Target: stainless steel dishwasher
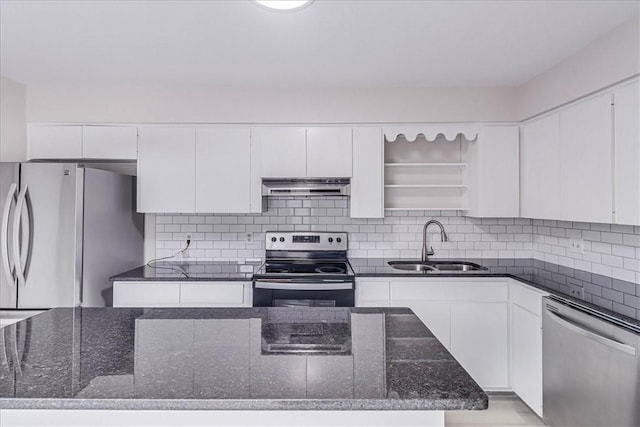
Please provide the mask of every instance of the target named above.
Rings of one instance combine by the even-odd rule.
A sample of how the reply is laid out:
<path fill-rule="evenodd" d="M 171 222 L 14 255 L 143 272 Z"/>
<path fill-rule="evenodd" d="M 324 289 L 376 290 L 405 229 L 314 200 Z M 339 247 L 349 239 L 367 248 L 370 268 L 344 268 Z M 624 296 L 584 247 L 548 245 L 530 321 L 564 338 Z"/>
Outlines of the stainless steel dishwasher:
<path fill-rule="evenodd" d="M 580 304 L 552 296 L 543 298 L 543 406 L 545 423 L 554 426 L 640 426 L 640 329 L 636 326 L 605 315 Z"/>

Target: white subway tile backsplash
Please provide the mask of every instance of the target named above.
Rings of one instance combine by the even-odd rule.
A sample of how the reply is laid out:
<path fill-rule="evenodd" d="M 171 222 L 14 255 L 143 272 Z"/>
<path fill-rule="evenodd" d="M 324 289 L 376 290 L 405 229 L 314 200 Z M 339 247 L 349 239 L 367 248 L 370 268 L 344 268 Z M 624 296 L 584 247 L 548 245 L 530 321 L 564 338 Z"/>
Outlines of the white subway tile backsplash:
<path fill-rule="evenodd" d="M 616 292 L 602 292 L 601 287 L 611 288 L 604 283 L 585 291 L 585 300 L 608 307 L 616 307 L 640 315 L 635 298 L 640 297 L 640 227 L 632 226 L 518 218 L 471 218 L 454 211 L 387 211 L 384 219 L 353 219 L 349 217 L 348 200 L 339 198 L 317 199 L 291 199 L 269 200 L 269 210 L 261 214 L 218 215 L 156 214 L 156 257 L 171 256 L 184 247 L 187 233 L 192 236 L 192 245 L 185 257 L 196 260 L 239 260 L 264 257 L 264 232 L 273 231 L 344 231 L 349 233 L 350 242 L 349 257 L 419 258 L 421 254 L 423 224 L 430 219 L 436 219 L 443 223 L 450 239 L 444 243 L 440 242 L 440 233 L 435 227 L 428 232 L 428 243 L 435 248 L 437 258 L 533 258 L 592 273 L 599 274 L 638 285 L 633 289 L 612 289 Z M 583 240 L 583 253 L 570 251 L 570 239 Z M 247 234 L 252 235 L 248 242 Z"/>

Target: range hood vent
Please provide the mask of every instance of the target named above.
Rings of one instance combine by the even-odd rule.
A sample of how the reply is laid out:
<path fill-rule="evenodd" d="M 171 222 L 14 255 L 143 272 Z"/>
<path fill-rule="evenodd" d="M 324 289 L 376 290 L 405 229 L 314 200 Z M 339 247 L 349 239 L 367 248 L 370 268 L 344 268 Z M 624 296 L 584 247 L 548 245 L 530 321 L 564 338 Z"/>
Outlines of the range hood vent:
<path fill-rule="evenodd" d="M 308 196 L 322 197 L 327 196 L 350 196 L 350 182 L 349 178 L 308 178 L 304 179 L 263 179 L 262 196 L 275 197 Z"/>

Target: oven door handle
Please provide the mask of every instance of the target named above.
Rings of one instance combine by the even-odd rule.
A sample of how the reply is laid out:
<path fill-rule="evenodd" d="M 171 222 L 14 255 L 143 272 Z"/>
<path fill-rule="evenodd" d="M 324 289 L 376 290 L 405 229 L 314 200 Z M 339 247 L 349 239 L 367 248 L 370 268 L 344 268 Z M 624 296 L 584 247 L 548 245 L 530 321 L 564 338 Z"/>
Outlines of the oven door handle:
<path fill-rule="evenodd" d="M 335 290 L 353 290 L 353 282 L 336 282 L 332 283 L 324 282 L 312 282 L 306 283 L 278 281 L 254 281 L 254 288 L 259 289 L 286 290 L 304 290 L 308 291 Z"/>

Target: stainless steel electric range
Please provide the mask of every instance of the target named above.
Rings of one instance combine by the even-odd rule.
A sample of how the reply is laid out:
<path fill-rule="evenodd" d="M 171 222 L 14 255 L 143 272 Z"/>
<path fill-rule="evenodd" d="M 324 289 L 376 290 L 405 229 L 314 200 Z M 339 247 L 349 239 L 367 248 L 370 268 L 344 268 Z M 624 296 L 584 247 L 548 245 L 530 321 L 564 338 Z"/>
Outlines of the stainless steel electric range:
<path fill-rule="evenodd" d="M 353 307 L 355 300 L 355 275 L 347 259 L 348 235 L 343 232 L 266 232 L 266 261 L 254 275 L 253 290 L 253 307 L 287 307 L 300 306 L 323 307 Z"/>

